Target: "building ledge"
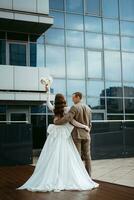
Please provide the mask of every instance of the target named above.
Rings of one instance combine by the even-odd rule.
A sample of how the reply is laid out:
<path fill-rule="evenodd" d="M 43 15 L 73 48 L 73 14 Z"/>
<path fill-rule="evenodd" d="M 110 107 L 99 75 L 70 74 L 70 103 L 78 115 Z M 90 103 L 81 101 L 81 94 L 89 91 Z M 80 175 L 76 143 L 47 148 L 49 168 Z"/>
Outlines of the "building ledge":
<path fill-rule="evenodd" d="M 23 12 L 18 11 L 0 10 L 0 24 L 1 30 L 10 31 L 15 31 L 15 32 L 19 30 L 19 32 L 28 33 L 32 33 L 41 34 L 47 30 L 53 23 L 53 18 L 48 16 L 48 15 L 36 13 Z"/>

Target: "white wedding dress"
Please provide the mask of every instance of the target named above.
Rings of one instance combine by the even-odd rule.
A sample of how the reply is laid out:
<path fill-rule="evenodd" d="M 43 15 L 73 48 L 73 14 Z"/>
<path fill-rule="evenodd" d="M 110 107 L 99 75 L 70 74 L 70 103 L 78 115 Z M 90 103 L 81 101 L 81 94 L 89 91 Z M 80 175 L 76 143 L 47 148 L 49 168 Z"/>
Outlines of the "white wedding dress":
<path fill-rule="evenodd" d="M 99 184 L 93 181 L 89 176 L 78 152 L 72 138 L 71 133 L 74 127 L 74 126 L 68 123 L 64 124 L 66 125 L 58 125 L 50 124 L 48 127 L 47 131 L 49 135 L 48 136 L 41 153 L 34 171 L 32 175 L 25 184 L 18 188 L 19 190 L 26 189 L 30 191 L 36 192 L 36 191 L 40 192 L 44 192 L 53 191 L 58 192 L 62 190 L 90 190 L 99 186 Z"/>

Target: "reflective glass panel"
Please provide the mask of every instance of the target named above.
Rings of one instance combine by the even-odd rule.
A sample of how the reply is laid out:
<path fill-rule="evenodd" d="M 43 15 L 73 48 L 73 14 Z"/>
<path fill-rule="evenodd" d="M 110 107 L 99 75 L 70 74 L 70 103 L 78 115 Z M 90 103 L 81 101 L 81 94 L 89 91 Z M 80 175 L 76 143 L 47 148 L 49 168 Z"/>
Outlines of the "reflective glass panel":
<path fill-rule="evenodd" d="M 110 97 L 122 97 L 123 93 L 121 82 L 116 82 L 106 81 L 105 86 L 106 84 L 106 95 Z"/>
<path fill-rule="evenodd" d="M 83 30 L 83 16 L 82 15 L 68 14 L 66 16 L 66 28 L 69 29 Z"/>
<path fill-rule="evenodd" d="M 61 94 L 66 95 L 66 84 L 65 79 L 54 79 L 54 83 L 53 83 L 52 87 L 54 90 L 54 94 L 59 93 L 63 93 Z"/>
<path fill-rule="evenodd" d="M 44 105 L 41 105 L 37 106 L 31 106 L 31 113 L 46 113 L 46 106 Z"/>
<path fill-rule="evenodd" d="M 92 120 L 104 120 L 104 113 L 92 113 Z"/>
<path fill-rule="evenodd" d="M 78 78 L 80 79 L 85 78 L 85 68 L 84 55 L 84 51 L 83 49 L 75 48 L 67 48 L 66 52 L 67 66 L 67 77 L 70 78 Z"/>
<path fill-rule="evenodd" d="M 83 11 L 83 0 L 77 0 L 77 2 L 75 1 L 70 0 L 66 0 L 66 10 L 69 12 L 75 12 L 82 13 Z"/>
<path fill-rule="evenodd" d="M 92 96 L 96 97 L 95 96 L 97 97 L 100 96 L 98 97 L 105 96 L 104 87 L 104 82 L 102 81 L 88 81 L 87 84 L 87 94 L 88 96 Z"/>
<path fill-rule="evenodd" d="M 119 50 L 120 48 L 120 41 L 118 36 L 104 35 L 104 48 L 107 49 Z"/>
<path fill-rule="evenodd" d="M 103 29 L 104 33 L 117 34 L 119 34 L 119 21 L 110 19 L 103 19 Z"/>
<path fill-rule="evenodd" d="M 46 44 L 51 44 L 64 45 L 64 30 L 56 29 L 49 29 L 45 34 Z"/>
<path fill-rule="evenodd" d="M 75 31 L 68 31 L 67 29 L 66 34 L 66 44 L 69 46 L 83 47 L 84 43 L 83 32 Z"/>
<path fill-rule="evenodd" d="M 121 40 L 122 46 L 122 50 L 127 51 L 134 51 L 134 38 L 128 37 L 122 37 Z"/>
<path fill-rule="evenodd" d="M 134 83 L 131 83 L 127 82 L 129 83 L 125 82 L 123 83 L 124 85 L 124 93 L 125 97 L 134 97 Z"/>
<path fill-rule="evenodd" d="M 105 51 L 104 55 L 105 67 L 105 77 L 108 81 L 109 80 L 121 81 L 121 65 L 120 56 L 120 52 L 109 51 Z"/>
<path fill-rule="evenodd" d="M 90 51 L 89 50 L 87 54 L 88 64 L 88 77 L 91 78 L 102 78 L 103 74 L 102 73 L 102 53 L 100 52 Z"/>
<path fill-rule="evenodd" d="M 123 72 L 123 80 L 125 81 L 129 81 L 127 82 L 132 81 L 134 82 L 134 72 L 133 74 L 134 70 L 134 54 L 132 53 L 122 53 L 122 58 Z"/>
<path fill-rule="evenodd" d="M 117 18 L 118 16 L 118 0 L 109 0 L 111 1 L 107 0 L 102 0 L 102 8 L 103 16 L 106 17 Z"/>
<path fill-rule="evenodd" d="M 100 0 L 86 0 L 86 12 L 89 13 L 99 15 L 100 13 Z"/>
<path fill-rule="evenodd" d="M 123 120 L 123 115 L 107 115 L 107 119 L 110 120 Z"/>
<path fill-rule="evenodd" d="M 73 93 L 78 91 L 81 92 L 82 92 L 82 93 L 85 97 L 85 81 L 83 80 L 67 80 L 67 93 L 68 95 L 72 95 Z"/>
<path fill-rule="evenodd" d="M 52 76 L 55 77 L 65 77 L 65 52 L 63 47 L 53 46 L 46 46 L 46 67 L 48 67 L 50 71 L 50 74 L 54 75 Z"/>
<path fill-rule="evenodd" d="M 64 0 L 49 0 L 49 5 L 50 9 L 60 10 L 64 10 Z"/>
<path fill-rule="evenodd" d="M 107 98 L 107 112 L 110 113 L 123 113 L 123 100 L 119 98 Z"/>
<path fill-rule="evenodd" d="M 128 120 L 134 120 L 134 115 L 125 115 L 125 119 Z"/>
<path fill-rule="evenodd" d="M 87 103 L 91 108 L 96 110 L 97 109 L 101 110 L 99 109 L 105 109 L 105 98 L 93 98 L 91 97 L 87 99 Z"/>
<path fill-rule="evenodd" d="M 120 23 L 121 25 L 121 34 L 123 35 L 127 35 L 134 36 L 134 22 L 121 21 Z"/>
<path fill-rule="evenodd" d="M 87 48 L 94 48 L 101 49 L 102 47 L 102 35 L 101 34 L 91 33 L 86 32 L 86 43 L 85 44 Z"/>
<path fill-rule="evenodd" d="M 125 99 L 125 113 L 134 113 L 134 99 Z"/>
<path fill-rule="evenodd" d="M 25 44 L 9 43 L 9 64 L 12 65 L 25 66 L 27 65 L 26 52 L 26 44 Z"/>
<path fill-rule="evenodd" d="M 121 19 L 125 19 L 134 20 L 134 1 L 132 0 L 122 0 L 118 1 L 120 2 L 120 15 Z"/>
<path fill-rule="evenodd" d="M 53 18 L 54 16 L 54 22 L 53 27 L 65 28 L 64 27 L 64 13 L 52 11 L 50 11 L 50 14 Z"/>
<path fill-rule="evenodd" d="M 93 17 L 85 16 L 85 30 L 88 31 L 97 32 L 101 32 L 102 30 L 101 22 L 101 18 Z"/>
<path fill-rule="evenodd" d="M 5 40 L 0 40 L 0 64 L 6 64 L 6 44 Z"/>
<path fill-rule="evenodd" d="M 45 58 L 44 45 L 42 44 L 31 43 L 30 46 L 30 66 L 37 66 L 44 67 L 45 65 Z"/>

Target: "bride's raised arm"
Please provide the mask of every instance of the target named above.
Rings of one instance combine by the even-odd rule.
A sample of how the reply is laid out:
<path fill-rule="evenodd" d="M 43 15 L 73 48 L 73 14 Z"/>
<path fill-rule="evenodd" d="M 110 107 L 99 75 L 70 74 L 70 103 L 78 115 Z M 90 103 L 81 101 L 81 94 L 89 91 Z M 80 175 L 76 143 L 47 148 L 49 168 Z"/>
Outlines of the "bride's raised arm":
<path fill-rule="evenodd" d="M 46 92 L 47 96 L 47 100 L 46 104 L 51 111 L 53 112 L 54 111 L 54 107 L 50 101 L 50 89 L 49 88 L 45 88 L 47 89 L 47 94 Z"/>

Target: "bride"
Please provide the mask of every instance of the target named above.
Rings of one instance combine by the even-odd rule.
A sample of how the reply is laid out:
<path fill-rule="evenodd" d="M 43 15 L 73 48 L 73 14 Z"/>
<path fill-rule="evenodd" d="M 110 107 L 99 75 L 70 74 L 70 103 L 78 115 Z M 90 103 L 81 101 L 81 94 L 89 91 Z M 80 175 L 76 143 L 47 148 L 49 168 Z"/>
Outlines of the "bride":
<path fill-rule="evenodd" d="M 49 124 L 47 131 L 49 135 L 48 136 L 43 148 L 32 176 L 28 179 L 26 183 L 17 189 L 21 190 L 24 189 L 35 192 L 46 192 L 51 191 L 58 192 L 62 190 L 90 190 L 99 186 L 99 184 L 93 181 L 89 176 L 78 152 L 71 136 L 71 133 L 74 127 L 74 126 L 82 128 L 88 130 L 88 127 L 74 120 L 70 123 L 66 123 L 65 125 L 59 125 Z M 50 103 L 49 94 L 49 88 L 48 90 L 47 104 L 50 110 L 54 111 L 54 121 L 58 118 L 63 117 L 63 115 L 69 111 L 69 107 L 67 107 L 65 99 L 62 94 L 57 94 L 55 97 L 55 102 L 54 106 Z"/>

